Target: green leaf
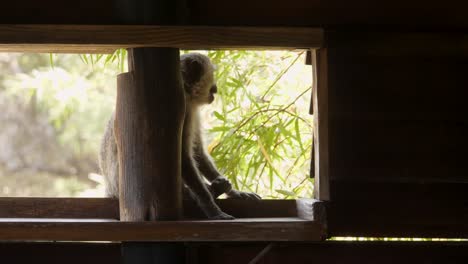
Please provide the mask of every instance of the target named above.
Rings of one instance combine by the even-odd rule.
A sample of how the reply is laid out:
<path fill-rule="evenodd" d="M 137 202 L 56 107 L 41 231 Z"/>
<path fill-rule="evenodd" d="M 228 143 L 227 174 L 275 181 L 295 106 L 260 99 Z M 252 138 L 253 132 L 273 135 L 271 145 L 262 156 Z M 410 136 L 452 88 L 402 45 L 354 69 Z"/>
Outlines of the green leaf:
<path fill-rule="evenodd" d="M 301 135 L 299 127 L 299 119 L 296 119 L 295 122 L 295 129 L 297 141 L 299 142 L 300 147 L 303 152 L 304 148 L 302 141 L 301 136 Z"/>
<path fill-rule="evenodd" d="M 218 112 L 216 111 L 213 112 L 215 116 L 216 117 L 220 120 L 222 121 L 226 121 L 225 117 Z"/>
<path fill-rule="evenodd" d="M 53 55 L 55 54 L 51 53 L 49 55 L 49 61 L 52 68 L 53 70 L 55 66 L 54 63 Z"/>
<path fill-rule="evenodd" d="M 297 196 L 296 193 L 295 193 L 291 191 L 286 190 L 276 189 L 275 191 L 281 194 L 291 197 L 295 197 Z"/>

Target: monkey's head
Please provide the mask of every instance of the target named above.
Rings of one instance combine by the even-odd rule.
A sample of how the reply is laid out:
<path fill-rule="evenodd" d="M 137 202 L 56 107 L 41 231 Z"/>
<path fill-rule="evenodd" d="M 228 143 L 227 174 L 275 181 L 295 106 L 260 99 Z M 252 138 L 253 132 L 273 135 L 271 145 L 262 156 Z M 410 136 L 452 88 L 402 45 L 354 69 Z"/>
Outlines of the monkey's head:
<path fill-rule="evenodd" d="M 212 103 L 214 99 L 214 95 L 217 91 L 217 87 L 214 78 L 214 66 L 208 57 L 202 54 L 196 53 L 189 53 L 181 56 L 181 70 L 184 88 L 191 101 L 195 105 L 203 105 Z"/>

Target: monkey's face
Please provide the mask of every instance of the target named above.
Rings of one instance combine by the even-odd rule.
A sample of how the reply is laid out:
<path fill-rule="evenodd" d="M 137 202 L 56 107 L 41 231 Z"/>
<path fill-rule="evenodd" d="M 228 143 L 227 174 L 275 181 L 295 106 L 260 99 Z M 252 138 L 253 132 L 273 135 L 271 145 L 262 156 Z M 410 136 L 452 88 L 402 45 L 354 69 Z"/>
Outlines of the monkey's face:
<path fill-rule="evenodd" d="M 198 105 L 211 104 L 214 100 L 214 94 L 217 93 L 217 87 L 214 78 L 214 66 L 211 62 L 208 56 L 197 53 L 189 53 L 181 56 L 181 71 L 185 90 L 189 100 L 194 105 Z"/>
<path fill-rule="evenodd" d="M 189 93 L 191 102 L 196 105 L 200 105 L 210 104 L 214 101 L 215 97 L 215 95 L 217 92 L 217 87 L 213 80 L 213 79 L 212 75 L 208 80 L 202 80 L 191 88 Z M 207 78 L 210 76 L 204 76 Z"/>
<path fill-rule="evenodd" d="M 215 97 L 214 96 L 217 92 L 217 87 L 215 83 L 210 89 L 210 91 L 209 104 L 210 104 L 214 101 Z"/>

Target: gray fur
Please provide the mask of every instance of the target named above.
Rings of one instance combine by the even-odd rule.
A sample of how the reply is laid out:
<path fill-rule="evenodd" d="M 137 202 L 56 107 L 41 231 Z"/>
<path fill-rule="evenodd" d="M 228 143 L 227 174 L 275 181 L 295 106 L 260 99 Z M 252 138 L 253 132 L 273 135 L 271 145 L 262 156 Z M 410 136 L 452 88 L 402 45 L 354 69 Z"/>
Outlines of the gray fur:
<path fill-rule="evenodd" d="M 213 219 L 233 219 L 233 217 L 221 211 L 214 201 L 217 196 L 226 193 L 230 198 L 251 199 L 256 200 L 260 198 L 257 194 L 242 192 L 232 189 L 231 183 L 224 177 L 220 174 L 210 156 L 205 150 L 203 146 L 203 141 L 200 130 L 201 124 L 199 113 L 199 108 L 204 105 L 209 104 L 214 100 L 214 94 L 217 90 L 213 75 L 214 67 L 207 56 L 197 53 L 189 53 L 181 56 L 181 70 L 184 86 L 186 102 L 186 112 L 183 129 L 182 156 L 182 175 L 185 185 L 188 189 L 184 187 L 184 196 L 189 195 L 190 199 L 195 199 L 208 218 Z M 103 138 L 99 157 L 99 161 L 101 172 L 104 176 L 106 184 L 106 195 L 110 197 L 118 197 L 119 193 L 118 182 L 119 169 L 117 147 L 114 132 L 114 122 L 115 118 L 113 114 L 109 121 Z M 203 179 L 203 176 L 212 184 L 208 186 Z"/>

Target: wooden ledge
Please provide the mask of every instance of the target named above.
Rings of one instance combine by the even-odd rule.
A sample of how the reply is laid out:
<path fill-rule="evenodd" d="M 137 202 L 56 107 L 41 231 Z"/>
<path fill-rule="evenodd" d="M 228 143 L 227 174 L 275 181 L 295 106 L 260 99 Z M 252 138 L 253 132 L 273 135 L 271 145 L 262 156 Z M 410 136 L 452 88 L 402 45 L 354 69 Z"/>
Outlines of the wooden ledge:
<path fill-rule="evenodd" d="M 2 197 L 0 200 L 0 218 L 67 218 L 78 219 L 82 218 L 89 219 L 119 219 L 119 200 L 111 198 L 50 198 L 18 197 Z M 231 199 L 220 199 L 215 201 L 223 211 L 238 218 L 267 218 L 290 217 L 298 217 L 309 220 L 313 217 L 313 212 L 320 212 L 313 209 L 316 207 L 322 208 L 321 204 L 312 199 L 288 200 L 270 200 L 264 199 L 256 202 Z M 192 219 L 203 218 L 201 211 L 193 202 L 188 201 L 184 201 L 184 211 L 186 218 Z"/>
<path fill-rule="evenodd" d="M 320 241 L 326 238 L 325 228 L 321 223 L 295 218 L 259 218 L 255 219 L 238 219 L 230 221 L 178 221 L 156 222 L 121 222 L 116 220 L 90 219 L 0 219 L 0 240 L 7 241 L 96 241 L 169 241 L 177 242 L 192 241 Z"/>
<path fill-rule="evenodd" d="M 119 48 L 152 47 L 175 47 L 185 49 L 280 49 L 319 48 L 323 43 L 323 30 L 319 28 L 289 27 L 231 27 L 185 26 L 158 26 L 136 25 L 0 25 L 0 52 L 30 52 L 75 53 L 109 53 Z"/>
<path fill-rule="evenodd" d="M 289 200 L 263 200 L 254 202 L 239 200 L 217 200 L 218 205 L 226 212 L 235 216 L 237 220 L 227 221 L 212 221 L 206 220 L 184 221 L 170 221 L 122 222 L 118 221 L 118 200 L 106 198 L 0 198 L 0 240 L 15 241 L 35 241 L 39 240 L 66 241 L 320 241 L 326 239 L 326 222 L 323 202 L 311 199 Z M 201 217 L 199 209 L 194 204 L 184 203 L 185 216 L 191 219 Z"/>

